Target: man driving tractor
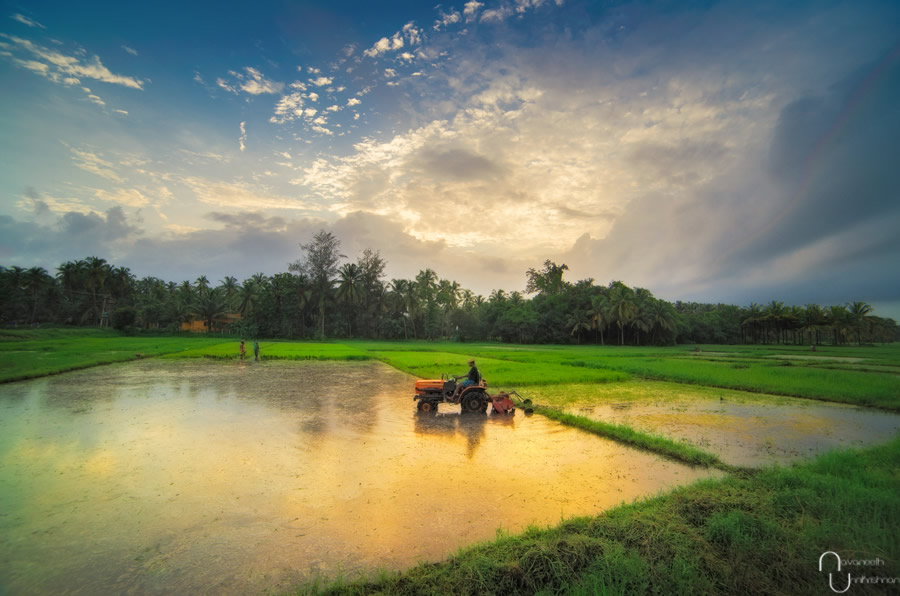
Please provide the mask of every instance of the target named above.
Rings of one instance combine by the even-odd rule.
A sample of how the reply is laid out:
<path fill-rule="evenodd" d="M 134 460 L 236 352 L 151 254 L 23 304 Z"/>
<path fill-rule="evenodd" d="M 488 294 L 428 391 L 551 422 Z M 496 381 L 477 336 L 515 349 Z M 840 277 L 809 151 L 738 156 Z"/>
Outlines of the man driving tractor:
<path fill-rule="evenodd" d="M 459 384 L 464 388 L 473 385 L 479 385 L 481 382 L 481 376 L 477 368 L 476 368 L 474 359 L 469 359 L 468 363 L 471 367 L 469 371 L 466 379 Z"/>

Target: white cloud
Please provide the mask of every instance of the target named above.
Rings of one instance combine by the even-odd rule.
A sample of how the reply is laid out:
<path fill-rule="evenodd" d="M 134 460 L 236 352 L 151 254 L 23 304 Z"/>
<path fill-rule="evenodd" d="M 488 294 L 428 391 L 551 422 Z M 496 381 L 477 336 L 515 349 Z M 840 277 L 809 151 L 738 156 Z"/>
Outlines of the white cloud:
<path fill-rule="evenodd" d="M 303 107 L 304 103 L 303 94 L 299 93 L 292 93 L 281 98 L 276 106 L 274 115 L 270 118 L 270 122 L 279 124 L 296 119 L 303 115 Z"/>
<path fill-rule="evenodd" d="M 84 61 L 80 58 L 65 55 L 60 52 L 44 47 L 22 38 L 0 34 L 14 43 L 19 48 L 31 54 L 37 60 L 26 60 L 14 59 L 15 63 L 45 77 L 54 82 L 65 84 L 72 84 L 67 81 L 79 78 L 87 78 L 140 90 L 143 90 L 143 81 L 132 77 L 114 74 L 102 64 L 99 57 L 95 55 L 90 59 Z"/>
<path fill-rule="evenodd" d="M 121 45 L 122 49 L 128 53 L 135 56 L 138 56 L 138 52 L 132 48 L 126 45 Z"/>
<path fill-rule="evenodd" d="M 320 96 L 316 93 L 312 92 L 313 93 L 309 93 L 307 97 L 312 101 L 314 102 L 318 101 L 319 97 Z"/>
<path fill-rule="evenodd" d="M 40 23 L 21 14 L 15 14 L 11 16 L 12 19 L 17 21 L 30 27 L 37 27 L 42 29 L 46 29 L 46 27 Z"/>
<path fill-rule="evenodd" d="M 499 23 L 501 22 L 513 14 L 513 9 L 509 6 L 504 5 L 494 9 L 489 9 L 482 12 L 480 19 L 481 22 L 492 22 Z"/>
<path fill-rule="evenodd" d="M 333 105 L 326 108 L 326 111 L 332 112 L 336 112 L 342 110 L 341 106 L 335 105 Z"/>
<path fill-rule="evenodd" d="M 403 26 L 401 31 L 411 45 L 417 45 L 421 43 L 422 39 L 421 35 L 422 35 L 421 31 L 415 26 L 413 22 L 410 22 Z"/>
<path fill-rule="evenodd" d="M 113 164 L 105 160 L 99 155 L 92 152 L 69 147 L 70 151 L 73 155 L 73 160 L 76 167 L 115 182 L 121 182 L 124 180 L 114 170 Z"/>
<path fill-rule="evenodd" d="M 483 3 L 476 0 L 471 0 L 465 4 L 463 13 L 465 16 L 467 22 L 471 22 L 474 20 L 477 13 L 484 5 Z"/>
<path fill-rule="evenodd" d="M 102 200 L 115 203 L 120 205 L 138 208 L 147 206 L 151 204 L 151 200 L 139 190 L 134 188 L 121 188 L 112 190 L 102 189 L 95 189 L 95 196 Z"/>
<path fill-rule="evenodd" d="M 227 91 L 237 95 L 241 91 L 251 95 L 272 94 L 280 93 L 284 87 L 284 83 L 275 81 L 268 79 L 259 71 L 252 67 L 244 67 L 245 74 L 229 70 L 229 74 L 236 79 L 236 83 L 232 84 L 222 78 L 217 78 L 216 84 Z"/>
<path fill-rule="evenodd" d="M 445 28 L 450 25 L 455 24 L 461 21 L 461 17 L 460 13 L 456 11 L 444 14 L 443 12 L 440 19 L 435 21 L 433 28 L 435 31 L 439 31 L 441 28 Z"/>
<path fill-rule="evenodd" d="M 247 137 L 245 123 L 243 120 L 240 124 L 240 128 L 239 147 L 241 152 L 244 152 L 246 147 L 245 144 Z"/>
<path fill-rule="evenodd" d="M 359 105 L 362 103 L 360 99 L 353 97 L 354 98 L 349 98 L 347 102 L 347 106 L 354 106 Z"/>
<path fill-rule="evenodd" d="M 391 68 L 386 68 L 384 71 L 385 76 L 388 78 L 393 78 L 397 76 L 397 71 Z"/>
<path fill-rule="evenodd" d="M 404 32 L 408 36 L 413 36 L 417 41 L 421 38 L 419 31 L 413 27 L 411 23 L 406 26 L 402 32 L 395 33 L 391 38 L 383 37 L 370 48 L 364 51 L 363 54 L 368 57 L 373 58 L 390 51 L 395 51 L 404 47 Z M 406 27 L 411 27 L 407 32 Z"/>
<path fill-rule="evenodd" d="M 120 109 L 115 109 L 114 112 L 124 115 L 128 115 L 128 111 Z"/>
<path fill-rule="evenodd" d="M 332 85 L 333 79 L 329 77 L 322 76 L 315 79 L 311 79 L 309 82 L 314 85 L 321 87 L 323 86 Z"/>
<path fill-rule="evenodd" d="M 203 203 L 221 208 L 227 208 L 243 210 L 275 209 L 298 210 L 310 210 L 310 205 L 303 201 L 296 198 L 283 197 L 266 189 L 240 182 L 229 182 L 213 181 L 202 177 L 190 176 L 181 180 L 193 193 L 197 199 Z"/>

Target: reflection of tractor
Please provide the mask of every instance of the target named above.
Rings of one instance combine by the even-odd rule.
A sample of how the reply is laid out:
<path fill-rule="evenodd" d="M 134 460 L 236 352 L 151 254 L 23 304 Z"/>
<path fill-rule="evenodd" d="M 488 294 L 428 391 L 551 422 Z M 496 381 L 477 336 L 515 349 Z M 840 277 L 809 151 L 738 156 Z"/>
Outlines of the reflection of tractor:
<path fill-rule="evenodd" d="M 460 404 L 462 412 L 483 413 L 487 411 L 488 404 L 492 404 L 494 413 L 507 414 L 513 414 L 515 409 L 514 404 L 510 396 L 519 394 L 500 392 L 496 395 L 487 394 L 487 384 L 483 379 L 480 384 L 464 386 L 456 381 L 461 377 L 442 374 L 441 379 L 416 381 L 414 399 L 420 412 L 427 413 L 436 411 L 439 403 L 449 403 Z M 530 405 L 530 401 L 525 399 L 525 405 Z"/>

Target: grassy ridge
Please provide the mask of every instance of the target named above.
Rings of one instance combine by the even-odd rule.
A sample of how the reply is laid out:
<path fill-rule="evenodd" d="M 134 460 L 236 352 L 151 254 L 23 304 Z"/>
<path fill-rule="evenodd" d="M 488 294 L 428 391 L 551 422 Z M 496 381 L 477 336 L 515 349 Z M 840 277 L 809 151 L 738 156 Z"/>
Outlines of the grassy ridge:
<path fill-rule="evenodd" d="M 723 463 L 717 456 L 687 444 L 677 442 L 662 436 L 637 431 L 628 426 L 608 423 L 559 411 L 545 406 L 535 406 L 535 412 L 562 423 L 642 449 L 654 452 L 689 464 L 711 466 L 731 472 L 734 468 Z"/>
<path fill-rule="evenodd" d="M 723 479 L 702 481 L 661 496 L 612 509 L 598 516 L 573 519 L 549 529 L 532 528 L 518 536 L 502 536 L 494 541 L 465 549 L 441 563 L 420 565 L 401 573 L 383 572 L 371 579 L 310 584 L 298 590 L 297 594 L 532 594 L 536 593 L 611 594 L 679 593 L 684 594 L 825 594 L 829 592 L 827 573 L 818 572 L 819 555 L 830 549 L 846 559 L 880 559 L 884 565 L 858 568 L 857 576 L 900 577 L 900 498 L 900 438 L 888 444 L 863 451 L 848 450 L 830 453 L 806 464 L 731 475 Z M 854 586 L 850 593 L 880 594 L 895 593 L 897 584 Z"/>

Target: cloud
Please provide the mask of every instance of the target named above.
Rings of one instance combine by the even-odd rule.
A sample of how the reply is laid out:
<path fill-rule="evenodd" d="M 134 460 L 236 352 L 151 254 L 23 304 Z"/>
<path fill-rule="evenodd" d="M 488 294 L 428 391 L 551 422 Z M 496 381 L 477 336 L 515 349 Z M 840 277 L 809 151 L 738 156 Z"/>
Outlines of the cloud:
<path fill-rule="evenodd" d="M 8 216 L 0 216 L 0 258 L 6 263 L 21 263 L 26 266 L 43 266 L 50 271 L 63 262 L 94 254 L 113 256 L 121 254 L 121 250 L 142 233 L 141 229 L 131 224 L 121 207 L 113 207 L 104 214 L 94 213 L 67 212 L 50 224 L 41 224 L 17 220 Z"/>
<path fill-rule="evenodd" d="M 353 97 L 354 98 L 349 98 L 346 105 L 351 107 L 354 106 L 359 105 L 363 102 L 357 98 Z"/>
<path fill-rule="evenodd" d="M 441 13 L 440 18 L 434 22 L 433 29 L 434 31 L 438 31 L 449 26 L 460 22 L 462 18 L 459 12 L 454 10 L 448 13 Z"/>
<path fill-rule="evenodd" d="M 403 48 L 405 44 L 404 37 L 412 44 L 420 43 L 421 39 L 421 33 L 411 22 L 403 27 L 401 31 L 395 33 L 391 38 L 383 37 L 370 48 L 364 51 L 363 54 L 368 57 L 373 58 L 390 51 L 395 51 Z"/>
<path fill-rule="evenodd" d="M 310 79 L 310 83 L 317 86 L 324 86 L 331 85 L 334 79 L 330 77 L 321 76 L 315 79 Z"/>
<path fill-rule="evenodd" d="M 139 56 L 138 52 L 134 49 L 126 45 L 121 45 L 122 49 L 126 52 L 134 56 Z"/>
<path fill-rule="evenodd" d="M 21 14 L 15 14 L 11 16 L 12 19 L 17 21 L 30 27 L 35 27 L 43 29 L 46 29 L 46 27 L 38 22 L 25 16 Z"/>
<path fill-rule="evenodd" d="M 280 93 L 284 87 L 284 83 L 275 81 L 268 79 L 258 70 L 252 67 L 244 67 L 244 73 L 233 71 L 228 72 L 237 82 L 231 83 L 222 78 L 217 78 L 216 82 L 219 87 L 227 91 L 236 95 L 242 91 L 250 95 L 273 94 Z"/>
<path fill-rule="evenodd" d="M 98 55 L 86 60 L 80 57 L 68 56 L 57 51 L 35 44 L 29 40 L 0 33 L 2 37 L 10 40 L 21 50 L 28 52 L 35 59 L 29 60 L 13 59 L 15 63 L 45 77 L 54 82 L 70 85 L 78 83 L 80 78 L 94 79 L 102 82 L 143 90 L 143 81 L 132 77 L 112 73 L 108 68 L 103 65 Z"/>
<path fill-rule="evenodd" d="M 70 148 L 71 155 L 76 167 L 115 182 L 122 182 L 123 180 L 119 174 L 115 171 L 112 163 L 103 159 L 101 156 L 89 151 L 82 150 L 74 148 Z"/>
<path fill-rule="evenodd" d="M 494 9 L 485 10 L 481 13 L 480 22 L 494 22 L 498 23 L 503 21 L 514 14 L 513 8 L 509 6 L 505 5 Z"/>
<path fill-rule="evenodd" d="M 193 193 L 196 198 L 203 203 L 219 208 L 254 211 L 261 209 L 298 210 L 311 210 L 311 205 L 301 199 L 289 197 L 285 197 L 261 187 L 251 185 L 241 182 L 227 182 L 211 180 L 197 176 L 188 176 L 181 180 Z"/>
<path fill-rule="evenodd" d="M 474 21 L 479 10 L 484 7 L 484 3 L 480 2 L 476 0 L 471 0 L 465 3 L 463 13 L 466 19 L 466 22 L 470 22 Z"/>
<path fill-rule="evenodd" d="M 246 128 L 246 124 L 243 120 L 240 124 L 239 148 L 241 152 L 244 152 L 246 147 L 245 143 L 247 139 Z"/>

